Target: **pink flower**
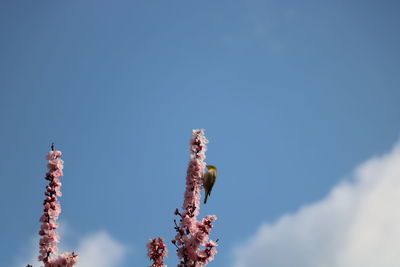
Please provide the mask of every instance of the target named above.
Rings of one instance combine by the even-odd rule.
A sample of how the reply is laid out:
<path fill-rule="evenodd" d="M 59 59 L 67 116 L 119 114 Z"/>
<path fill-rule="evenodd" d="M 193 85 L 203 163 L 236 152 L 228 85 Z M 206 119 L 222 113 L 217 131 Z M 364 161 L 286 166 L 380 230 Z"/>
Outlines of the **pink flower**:
<path fill-rule="evenodd" d="M 153 261 L 153 264 L 149 267 L 162 267 L 166 266 L 163 262 L 164 257 L 166 257 L 168 252 L 166 245 L 164 243 L 164 239 L 159 237 L 159 238 L 152 239 L 151 238 L 147 244 L 148 253 L 148 257 Z"/>
<path fill-rule="evenodd" d="M 189 150 L 191 154 L 190 160 L 187 171 L 186 184 L 186 188 L 184 196 L 183 212 L 176 210 L 175 214 L 181 216 L 180 224 L 175 227 L 177 234 L 173 243 L 177 248 L 177 253 L 180 260 L 179 266 L 191 267 L 204 266 L 208 264 L 214 257 L 217 252 L 214 246 L 215 242 L 209 239 L 209 235 L 212 228 L 212 223 L 218 218 L 214 215 L 209 215 L 200 221 L 196 220 L 200 210 L 200 191 L 202 187 L 202 179 L 206 165 L 204 161 L 206 157 L 205 153 L 208 141 L 204 135 L 204 130 L 193 130 L 192 137 L 190 144 Z M 201 246 L 206 246 L 202 250 Z"/>
<path fill-rule="evenodd" d="M 59 215 L 61 212 L 61 206 L 57 196 L 61 197 L 61 183 L 59 179 L 63 174 L 62 172 L 64 161 L 60 159 L 61 151 L 50 151 L 46 157 L 49 161 L 47 166 L 49 170 L 46 174 L 45 179 L 49 181 L 49 184 L 46 188 L 44 204 L 44 213 L 40 218 L 41 225 L 39 233 L 41 237 L 39 241 L 39 261 L 43 261 L 45 267 L 73 267 L 75 263 L 77 263 L 79 259 L 75 253 L 68 253 L 66 252 L 57 257 L 53 257 L 53 255 L 57 256 L 58 252 L 57 244 L 60 242 L 60 237 L 58 233 L 54 231 L 59 226 L 57 222 Z"/>
<path fill-rule="evenodd" d="M 213 222 L 217 220 L 217 216 L 215 215 L 207 215 L 205 218 L 205 220 L 208 220 L 209 222 Z"/>

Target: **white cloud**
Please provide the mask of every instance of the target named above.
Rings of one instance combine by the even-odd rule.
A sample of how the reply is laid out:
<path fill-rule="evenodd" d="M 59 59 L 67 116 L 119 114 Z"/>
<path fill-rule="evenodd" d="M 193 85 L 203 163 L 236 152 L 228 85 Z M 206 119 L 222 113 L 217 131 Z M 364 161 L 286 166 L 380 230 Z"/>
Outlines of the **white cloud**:
<path fill-rule="evenodd" d="M 69 251 L 69 252 L 74 251 L 79 255 L 80 261 L 76 266 L 79 267 L 115 267 L 121 264 L 124 260 L 128 251 L 128 246 L 120 243 L 105 231 L 99 231 L 92 234 L 85 236 L 80 239 L 76 248 L 72 249 L 68 246 L 64 246 L 61 238 L 61 240 L 60 252 Z M 38 247 L 38 237 L 31 240 L 31 245 L 29 249 L 31 252 L 31 256 L 27 259 L 19 260 L 15 266 L 16 267 L 26 266 L 28 263 L 35 267 L 42 265 L 37 261 Z M 67 233 L 66 233 L 60 229 L 62 239 Z M 63 248 L 67 247 L 67 249 Z"/>
<path fill-rule="evenodd" d="M 127 251 L 126 247 L 115 240 L 108 234 L 105 232 L 99 232 L 95 234 L 90 236 L 89 236 L 81 241 L 78 248 L 77 252 L 80 258 L 80 263 L 76 266 L 83 267 L 113 267 L 117 266 L 122 262 L 125 257 Z"/>
<path fill-rule="evenodd" d="M 390 153 L 378 158 L 374 158 L 357 167 L 350 182 L 344 181 L 336 186 L 327 197 L 316 203 L 305 206 L 295 213 L 283 216 L 275 223 L 262 225 L 254 236 L 234 250 L 235 260 L 234 267 L 339 267 L 391 267 L 400 266 L 400 143 Z"/>

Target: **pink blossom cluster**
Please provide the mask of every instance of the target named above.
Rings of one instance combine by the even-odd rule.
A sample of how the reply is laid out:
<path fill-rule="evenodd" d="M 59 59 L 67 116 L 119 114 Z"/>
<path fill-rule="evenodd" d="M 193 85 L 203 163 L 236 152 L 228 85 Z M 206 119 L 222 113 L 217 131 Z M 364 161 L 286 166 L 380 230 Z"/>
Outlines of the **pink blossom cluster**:
<path fill-rule="evenodd" d="M 158 238 L 150 239 L 148 243 L 147 242 L 148 256 L 153 262 L 153 264 L 149 267 L 166 267 L 168 266 L 163 263 L 164 257 L 166 257 L 168 252 L 166 245 L 164 243 L 164 239 L 159 237 Z"/>
<path fill-rule="evenodd" d="M 55 231 L 58 227 L 58 223 L 56 222 L 61 212 L 61 207 L 58 198 L 62 195 L 60 178 L 63 174 L 63 162 L 60 158 L 62 154 L 61 151 L 52 151 L 47 154 L 48 165 L 47 166 L 49 170 L 46 174 L 45 179 L 49 181 L 45 194 L 45 199 L 43 203 L 44 207 L 44 214 L 40 217 L 41 227 L 39 233 L 41 237 L 39 244 L 40 247 L 38 260 L 44 262 L 44 267 L 71 267 L 78 262 L 79 258 L 74 252 L 70 253 L 66 252 L 56 257 L 52 257 L 52 255 L 58 255 L 58 249 L 57 245 L 60 241 L 60 235 Z"/>
<path fill-rule="evenodd" d="M 202 179 L 206 165 L 205 160 L 205 153 L 208 141 L 204 135 L 204 130 L 193 130 L 192 137 L 190 144 L 191 160 L 188 167 L 186 182 L 186 187 L 182 213 L 176 209 L 175 214 L 181 216 L 179 226 L 175 220 L 177 234 L 173 243 L 177 248 L 177 252 L 180 259 L 179 267 L 199 267 L 207 265 L 212 260 L 217 252 L 216 248 L 217 242 L 210 240 L 209 235 L 213 226 L 212 223 L 218 218 L 214 215 L 209 215 L 199 222 L 196 217 L 199 213 L 200 207 L 200 191 L 202 188 Z"/>

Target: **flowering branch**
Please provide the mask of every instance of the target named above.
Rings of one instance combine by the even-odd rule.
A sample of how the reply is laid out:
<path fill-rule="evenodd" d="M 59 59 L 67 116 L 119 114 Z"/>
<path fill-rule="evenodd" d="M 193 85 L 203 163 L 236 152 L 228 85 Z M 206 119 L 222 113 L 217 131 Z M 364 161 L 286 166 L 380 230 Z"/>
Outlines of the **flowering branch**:
<path fill-rule="evenodd" d="M 44 267 L 73 267 L 79 260 L 78 255 L 73 252 L 71 253 L 66 252 L 57 257 L 52 257 L 58 255 L 58 249 L 57 245 L 60 241 L 60 235 L 55 231 L 59 226 L 57 222 L 59 215 L 61 212 L 61 206 L 57 197 L 61 197 L 61 184 L 60 177 L 63 176 L 63 161 L 61 158 L 62 152 L 58 150 L 54 151 L 54 143 L 52 149 L 47 156 L 48 163 L 47 168 L 49 169 L 44 178 L 49 181 L 45 194 L 45 199 L 43 203 L 44 207 L 44 214 L 40 217 L 41 227 L 39 233 L 41 237 L 39 244 L 40 247 L 38 260 L 44 262 Z"/>
<path fill-rule="evenodd" d="M 196 218 L 199 213 L 200 207 L 200 191 L 202 187 L 202 180 L 206 164 L 203 160 L 206 158 L 205 153 L 208 141 L 204 135 L 204 130 L 193 130 L 192 137 L 190 144 L 191 159 L 188 166 L 186 182 L 186 187 L 182 212 L 176 209 L 175 214 L 180 216 L 180 221 L 179 225 L 175 222 L 175 229 L 177 233 L 176 237 L 172 242 L 177 248 L 177 253 L 180 260 L 178 267 L 199 267 L 207 265 L 212 260 L 217 252 L 216 248 L 217 243 L 209 239 L 210 232 L 213 226 L 212 223 L 218 218 L 214 215 L 209 215 L 200 221 Z M 205 247 L 202 250 L 201 246 Z"/>
<path fill-rule="evenodd" d="M 167 267 L 165 266 L 163 260 L 165 259 L 163 258 L 167 256 L 168 251 L 163 238 L 157 237 L 159 238 L 150 239 L 148 243 L 147 242 L 148 256 L 153 262 L 153 264 L 149 267 Z"/>

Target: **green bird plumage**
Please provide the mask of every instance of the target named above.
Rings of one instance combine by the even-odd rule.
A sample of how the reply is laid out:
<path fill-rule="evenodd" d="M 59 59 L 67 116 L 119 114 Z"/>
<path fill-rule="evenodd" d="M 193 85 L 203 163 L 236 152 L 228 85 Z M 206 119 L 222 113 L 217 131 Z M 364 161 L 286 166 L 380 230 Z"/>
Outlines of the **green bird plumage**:
<path fill-rule="evenodd" d="M 208 197 L 209 196 L 210 196 L 212 189 L 216 181 L 217 177 L 217 169 L 215 166 L 211 165 L 208 165 L 206 166 L 208 170 L 203 176 L 203 185 L 205 193 L 204 205 L 205 204 L 206 204 Z"/>

